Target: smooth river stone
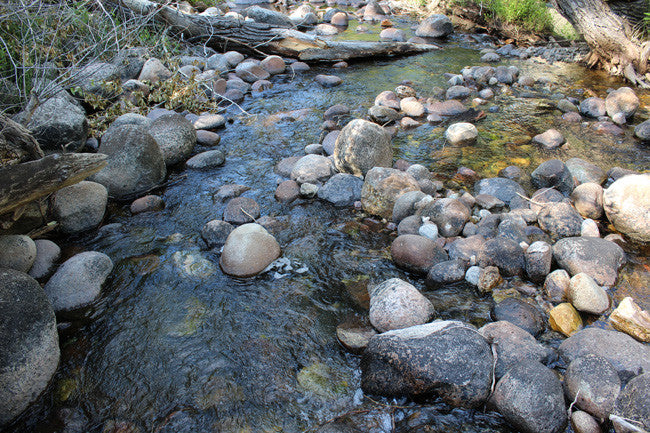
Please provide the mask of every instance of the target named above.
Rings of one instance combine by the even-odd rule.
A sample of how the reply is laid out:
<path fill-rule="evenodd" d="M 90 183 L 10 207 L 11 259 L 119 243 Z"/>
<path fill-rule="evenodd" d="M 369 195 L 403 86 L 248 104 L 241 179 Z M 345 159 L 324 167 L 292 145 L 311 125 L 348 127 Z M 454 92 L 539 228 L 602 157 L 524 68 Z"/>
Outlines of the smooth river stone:
<path fill-rule="evenodd" d="M 253 276 L 261 272 L 272 262 L 279 257 L 281 252 L 280 247 L 275 238 L 264 229 L 260 224 L 250 223 L 241 226 L 232 231 L 228 237 L 222 251 L 220 262 L 222 270 L 227 274 L 239 277 L 248 277 Z"/>

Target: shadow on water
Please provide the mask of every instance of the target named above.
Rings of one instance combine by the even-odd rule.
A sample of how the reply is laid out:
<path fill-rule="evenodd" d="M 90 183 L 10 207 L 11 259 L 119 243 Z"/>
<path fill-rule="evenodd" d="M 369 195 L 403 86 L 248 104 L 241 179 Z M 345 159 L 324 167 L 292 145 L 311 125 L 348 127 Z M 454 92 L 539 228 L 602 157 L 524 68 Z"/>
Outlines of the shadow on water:
<path fill-rule="evenodd" d="M 440 318 L 465 320 L 479 326 L 488 321 L 492 300 L 461 284 L 434 292 L 425 289 L 422 281 L 394 267 L 389 258 L 390 234 L 370 230 L 351 209 L 337 209 L 318 201 L 279 205 L 273 197 L 278 180 L 272 169 L 280 159 L 301 153 L 305 145 L 318 141 L 323 111 L 337 102 L 351 107 L 353 117 L 362 117 L 379 92 L 392 89 L 404 80 L 409 80 L 420 95 L 427 96 L 447 82 L 442 74 L 478 63 L 478 51 L 452 46 L 443 50 L 408 58 L 357 63 L 335 73 L 343 78 L 343 85 L 325 91 L 313 82 L 313 75 L 332 70 L 316 68 L 304 75 L 278 77 L 273 89 L 242 104 L 251 117 L 229 110 L 234 121 L 222 133 L 222 147 L 228 152 L 226 165 L 208 172 L 185 171 L 170 174 L 176 181 L 162 192 L 167 207 L 161 212 L 130 216 L 126 208 L 116 208 L 107 224 L 91 239 L 78 239 L 73 246 L 105 252 L 117 264 L 95 309 L 62 333 L 63 355 L 60 368 L 50 389 L 17 424 L 15 431 L 62 432 L 57 416 L 61 408 L 74 408 L 89 423 L 91 432 L 101 432 L 107 420 L 128 421 L 144 432 L 298 432 L 343 415 L 364 417 L 367 431 L 388 431 L 396 421 L 399 431 L 509 431 L 498 415 L 464 411 L 435 404 L 425 408 L 395 409 L 365 400 L 360 396 L 358 359 L 342 350 L 335 338 L 335 326 L 351 315 L 364 313 L 356 292 L 347 290 L 346 282 L 365 277 L 372 283 L 396 276 L 412 282 L 434 302 Z M 603 94 L 606 86 L 620 84 L 573 65 L 550 66 L 511 61 L 530 74 L 552 78 L 523 97 L 517 93 L 496 98 L 501 110 L 476 123 L 482 139 L 476 147 L 449 150 L 443 143 L 444 126 L 427 125 L 400 133 L 395 137 L 395 157 L 424 164 L 436 174 L 448 176 L 463 164 L 487 176 L 512 163 L 531 171 L 542 159 L 580 156 L 606 168 L 619 165 L 648 170 L 650 151 L 633 141 L 629 129 L 620 137 L 602 135 L 562 122 L 546 102 L 560 93 L 576 97 L 585 86 Z M 218 265 L 219 253 L 205 250 L 198 232 L 207 221 L 220 218 L 225 205 L 212 197 L 220 186 L 235 183 L 251 187 L 244 195 L 259 201 L 264 214 L 277 219 L 273 231 L 294 269 L 276 276 L 273 271 L 251 279 L 236 279 L 223 275 Z M 554 126 L 567 135 L 570 145 L 557 153 L 543 153 L 528 144 L 531 136 Z M 622 280 L 627 285 L 648 284 L 648 270 L 642 259 Z M 305 266 L 308 272 L 295 272 Z"/>

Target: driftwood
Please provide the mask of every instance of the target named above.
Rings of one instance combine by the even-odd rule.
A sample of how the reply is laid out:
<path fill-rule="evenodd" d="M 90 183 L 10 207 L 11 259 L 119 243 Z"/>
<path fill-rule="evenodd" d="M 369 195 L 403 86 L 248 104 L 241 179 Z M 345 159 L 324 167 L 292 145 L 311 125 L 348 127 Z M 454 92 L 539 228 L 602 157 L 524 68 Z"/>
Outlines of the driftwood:
<path fill-rule="evenodd" d="M 5 116 L 0 114 L 0 167 L 8 165 L 16 164 L 42 158 L 44 155 L 38 143 L 28 130 L 18 123 Z"/>
<path fill-rule="evenodd" d="M 33 161 L 0 168 L 0 215 L 16 210 L 33 201 L 50 194 L 64 187 L 77 183 L 102 169 L 107 164 L 106 155 L 85 153 L 71 154 L 55 154 Z"/>
<path fill-rule="evenodd" d="M 174 30 L 181 33 L 188 40 L 199 42 L 218 50 L 237 49 L 242 51 L 294 57 L 304 61 L 334 61 L 373 57 L 414 54 L 440 49 L 434 44 L 416 44 L 405 42 L 334 41 L 307 34 L 293 29 L 275 27 L 269 24 L 250 21 L 241 21 L 221 16 L 209 16 L 185 13 L 178 9 L 147 0 L 113 0 L 112 3 L 116 3 L 138 14 L 145 15 L 153 15 L 156 20 L 169 26 Z"/>

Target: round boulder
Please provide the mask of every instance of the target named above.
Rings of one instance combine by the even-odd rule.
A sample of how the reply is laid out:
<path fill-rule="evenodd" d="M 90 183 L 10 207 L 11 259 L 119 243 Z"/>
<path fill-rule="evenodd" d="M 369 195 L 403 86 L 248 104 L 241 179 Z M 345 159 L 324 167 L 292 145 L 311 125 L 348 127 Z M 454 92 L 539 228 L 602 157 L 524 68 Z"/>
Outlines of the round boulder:
<path fill-rule="evenodd" d="M 363 208 L 368 213 L 388 219 L 392 217 L 393 209 L 397 198 L 403 194 L 410 191 L 416 191 L 420 189 L 419 185 L 416 179 L 409 174 L 395 169 L 380 167 L 374 167 L 366 175 L 361 194 L 361 200 Z"/>
<path fill-rule="evenodd" d="M 462 231 L 464 226 L 470 218 L 470 211 L 460 200 L 451 198 L 443 198 L 434 201 L 426 205 L 418 212 L 421 217 L 429 217 L 431 221 L 438 226 L 440 234 L 445 237 L 451 237 L 459 235 Z"/>
<path fill-rule="evenodd" d="M 460 147 L 475 144 L 478 137 L 478 129 L 471 123 L 462 122 L 450 125 L 445 132 L 445 138 L 450 145 Z"/>
<path fill-rule="evenodd" d="M 29 236 L 23 235 L 5 235 L 0 237 L 0 268 L 5 268 L 14 269 L 26 273 L 31 269 L 35 261 L 37 254 L 37 248 L 35 243 Z"/>
<path fill-rule="evenodd" d="M 229 235 L 224 245 L 220 260 L 220 265 L 223 271 L 227 274 L 239 277 L 251 277 L 261 272 L 272 262 L 279 257 L 281 252 L 279 244 L 273 236 L 267 232 L 265 228 L 258 224 L 252 223 L 248 223 L 236 228 Z"/>
<path fill-rule="evenodd" d="M 625 262 L 625 254 L 622 248 L 615 243 L 601 238 L 589 237 L 572 237 L 559 240 L 553 247 L 553 256 L 559 267 L 564 269 L 573 275 L 583 272 L 592 277 L 596 283 L 602 286 L 613 286 L 617 278 L 618 270 Z"/>
<path fill-rule="evenodd" d="M 576 401 L 576 406 L 581 409 L 600 419 L 607 419 L 612 410 L 621 389 L 621 381 L 616 371 L 609 361 L 602 357 L 594 354 L 586 354 L 575 359 L 570 363 L 565 373 L 565 385 L 566 395 L 569 401 Z"/>
<path fill-rule="evenodd" d="M 165 165 L 170 166 L 185 161 L 191 154 L 196 144 L 197 140 L 196 130 L 191 122 L 184 117 L 178 114 L 166 114 L 158 118 L 152 122 L 149 128 L 149 132 L 159 146 L 163 154 Z"/>
<path fill-rule="evenodd" d="M 589 182 L 578 185 L 571 194 L 571 199 L 576 209 L 584 218 L 588 218 L 596 220 L 602 216 L 604 211 L 603 206 L 603 189 L 599 184 Z"/>
<path fill-rule="evenodd" d="M 638 242 L 650 242 L 650 174 L 627 175 L 617 180 L 603 192 L 603 205 L 605 213 L 616 229 Z"/>
<path fill-rule="evenodd" d="M 417 28 L 415 34 L 420 37 L 443 38 L 453 33 L 453 26 L 450 19 L 444 15 L 440 14 L 434 14 L 421 22 Z"/>
<path fill-rule="evenodd" d="M 434 241 L 426 237 L 418 235 L 406 234 L 397 237 L 391 245 L 391 256 L 396 265 L 415 273 L 426 274 L 432 266 L 448 259 L 447 253 Z"/>
<path fill-rule="evenodd" d="M 300 184 L 307 183 L 317 184 L 324 182 L 330 178 L 334 172 L 331 159 L 321 155 L 309 154 L 299 159 L 293 167 L 290 176 L 292 180 L 294 180 Z"/>
<path fill-rule="evenodd" d="M 375 287 L 370 291 L 370 303 L 369 318 L 372 325 L 380 332 L 384 332 L 392 330 L 405 328 L 426 323 L 432 318 L 435 312 L 432 303 L 421 294 L 419 290 L 407 282 L 398 278 L 393 278 L 383 282 Z"/>
<path fill-rule="evenodd" d="M 63 233 L 70 234 L 83 232 L 95 228 L 102 222 L 106 209 L 108 197 L 108 191 L 106 187 L 96 182 L 84 181 L 61 189 L 54 194 L 52 204 L 52 210 L 55 218 L 59 224 L 59 228 Z"/>
<path fill-rule="evenodd" d="M 605 100 L 607 115 L 613 118 L 616 114 L 621 113 L 627 118 L 632 117 L 639 107 L 640 103 L 639 99 L 633 90 L 628 87 L 622 87 L 609 93 Z"/>
<path fill-rule="evenodd" d="M 356 175 L 365 175 L 374 167 L 390 167 L 392 163 L 393 153 L 389 134 L 381 126 L 361 119 L 355 119 L 347 124 L 337 136 L 334 151 L 334 164 L 340 172 Z"/>

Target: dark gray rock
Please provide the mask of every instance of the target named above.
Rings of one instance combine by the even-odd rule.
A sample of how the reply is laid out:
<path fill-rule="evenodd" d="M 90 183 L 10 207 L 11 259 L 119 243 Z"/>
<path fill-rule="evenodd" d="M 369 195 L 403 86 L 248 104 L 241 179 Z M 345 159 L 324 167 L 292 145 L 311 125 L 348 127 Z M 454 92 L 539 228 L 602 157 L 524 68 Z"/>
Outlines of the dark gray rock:
<path fill-rule="evenodd" d="M 564 361 L 568 363 L 579 357 L 588 354 L 598 355 L 608 360 L 617 372 L 620 379 L 624 382 L 637 375 L 650 371 L 650 346 L 640 343 L 625 333 L 589 327 L 574 334 L 559 345 L 559 352 Z"/>
<path fill-rule="evenodd" d="M 557 356 L 553 350 L 544 346 L 537 341 L 530 333 L 508 321 L 496 321 L 498 322 L 489 323 L 478 330 L 479 333 L 485 337 L 488 342 L 495 344 L 497 357 L 495 373 L 497 379 L 503 377 L 513 366 L 519 362 L 539 362 L 545 364 L 553 361 Z"/>
<path fill-rule="evenodd" d="M 558 269 L 548 274 L 544 282 L 543 289 L 546 296 L 549 301 L 555 304 L 558 304 L 567 301 L 570 282 L 570 275 L 563 269 Z"/>
<path fill-rule="evenodd" d="M 247 8 L 243 11 L 243 15 L 251 18 L 256 22 L 269 24 L 275 27 L 281 27 L 288 28 L 293 27 L 292 21 L 286 16 L 280 12 L 254 5 Z"/>
<path fill-rule="evenodd" d="M 433 304 L 411 284 L 398 278 L 392 278 L 385 281 L 369 290 L 370 300 L 369 319 L 372 325 L 380 332 L 406 328 L 427 323 L 433 316 L 435 312 Z"/>
<path fill-rule="evenodd" d="M 526 272 L 531 281 L 538 283 L 544 281 L 546 277 L 549 273 L 551 268 L 553 254 L 551 245 L 546 242 L 540 241 L 536 241 L 531 244 L 525 252 Z"/>
<path fill-rule="evenodd" d="M 567 415 L 561 383 L 553 371 L 538 362 L 523 361 L 514 365 L 498 382 L 490 401 L 509 423 L 519 431 L 525 433 L 558 433 L 564 431 L 567 424 Z"/>
<path fill-rule="evenodd" d="M 502 215 L 502 219 L 497 228 L 497 237 L 509 239 L 519 244 L 523 242 L 528 243 L 528 238 L 526 234 L 527 223 L 522 217 L 508 214 Z"/>
<path fill-rule="evenodd" d="M 388 396 L 419 396 L 436 395 L 452 406 L 476 407 L 483 403 L 489 395 L 492 376 L 491 372 L 493 360 L 490 347 L 483 337 L 471 326 L 455 321 L 436 321 L 431 323 L 385 333 L 372 337 L 362 357 L 361 365 L 362 373 L 362 388 L 365 393 Z"/>
<path fill-rule="evenodd" d="M 537 167 L 531 174 L 531 180 L 534 186 L 538 188 L 553 188 L 560 192 L 567 197 L 571 194 L 575 186 L 573 177 L 567 166 L 560 159 L 552 159 L 544 162 Z"/>
<path fill-rule="evenodd" d="M 196 131 L 192 123 L 184 117 L 178 114 L 170 114 L 161 116 L 152 122 L 148 130 L 151 135 L 159 146 L 162 152 L 165 163 L 168 167 L 185 161 L 191 154 L 196 144 L 197 140 Z"/>
<path fill-rule="evenodd" d="M 640 427 L 641 425 L 646 430 L 650 430 L 650 405 L 648 399 L 650 395 L 650 371 L 631 379 L 625 387 L 616 400 L 614 408 L 614 414 Z"/>
<path fill-rule="evenodd" d="M 647 120 L 635 126 L 634 131 L 634 135 L 638 138 L 643 141 L 650 141 L 650 119 Z"/>
<path fill-rule="evenodd" d="M 544 329 L 545 320 L 539 310 L 529 303 L 519 299 L 513 298 L 507 298 L 495 305 L 491 313 L 493 320 L 498 321 L 507 321 L 530 333 L 532 336 L 538 336 Z"/>
<path fill-rule="evenodd" d="M 121 115 L 112 122 L 110 126 L 112 128 L 117 128 L 124 125 L 139 125 L 147 128 L 151 125 L 152 120 L 142 115 L 135 113 L 126 113 Z"/>
<path fill-rule="evenodd" d="M 571 204 L 562 202 L 556 203 L 548 203 L 538 212 L 538 222 L 541 229 L 548 233 L 551 238 L 555 240 L 569 237 L 580 236 L 582 223 L 582 217 Z"/>
<path fill-rule="evenodd" d="M 368 111 L 370 118 L 381 125 L 392 122 L 397 120 L 402 116 L 395 109 L 383 106 L 373 105 Z"/>
<path fill-rule="evenodd" d="M 434 288 L 463 280 L 468 266 L 467 261 L 455 259 L 457 260 L 448 260 L 435 264 L 428 272 L 425 282 L 427 287 Z"/>
<path fill-rule="evenodd" d="M 57 367 L 60 355 L 55 316 L 51 306 L 41 287 L 34 279 L 23 273 L 12 269 L 0 268 L 0 426 L 4 426 L 17 416 L 45 390 Z"/>
<path fill-rule="evenodd" d="M 120 50 L 113 60 L 113 63 L 117 68 L 120 78 L 124 81 L 134 79 L 138 77 L 146 60 L 149 53 L 149 49 L 145 47 L 134 47 Z"/>
<path fill-rule="evenodd" d="M 218 149 L 216 150 L 212 150 L 200 153 L 192 157 L 186 161 L 186 166 L 191 169 L 202 170 L 215 168 L 221 166 L 225 163 L 225 154 L 222 150 Z"/>
<path fill-rule="evenodd" d="M 498 267 L 503 274 L 507 276 L 524 276 L 525 264 L 524 251 L 518 243 L 510 239 L 500 237 L 486 241 L 478 257 L 480 267 L 494 266 Z"/>
<path fill-rule="evenodd" d="M 426 274 L 432 266 L 448 259 L 447 253 L 434 241 L 423 236 L 406 234 L 397 237 L 393 242 L 391 246 L 391 256 L 396 265 L 412 272 L 420 274 Z"/>
<path fill-rule="evenodd" d="M 334 164 L 340 172 L 365 176 L 368 171 L 374 167 L 391 167 L 393 155 L 390 137 L 381 126 L 361 119 L 355 119 L 349 123 L 342 129 L 337 138 L 334 151 Z"/>
<path fill-rule="evenodd" d="M 202 227 L 201 232 L 201 237 L 202 237 L 209 249 L 218 248 L 224 245 L 229 234 L 234 230 L 234 226 L 225 221 L 217 220 L 211 220 Z"/>
<path fill-rule="evenodd" d="M 0 237 L 0 268 L 5 268 L 14 269 L 26 273 L 31 269 L 35 261 L 37 254 L 37 248 L 35 243 L 29 236 L 23 235 L 4 235 Z"/>
<path fill-rule="evenodd" d="M 338 173 L 331 177 L 318 192 L 318 197 L 323 200 L 327 201 L 337 206 L 343 207 L 352 206 L 354 202 L 361 199 L 361 192 L 363 185 L 363 180 L 356 176 L 345 173 Z"/>
<path fill-rule="evenodd" d="M 605 181 L 607 177 L 605 172 L 601 168 L 594 164 L 579 158 L 571 158 L 564 162 L 565 164 L 578 184 L 591 182 L 601 184 Z"/>
<path fill-rule="evenodd" d="M 500 178 L 487 178 L 479 181 L 474 185 L 475 196 L 481 194 L 489 194 L 501 200 L 507 204 L 510 204 L 511 200 L 519 194 L 526 196 L 525 190 L 516 182 L 510 179 Z"/>
<path fill-rule="evenodd" d="M 591 97 L 582 101 L 579 106 L 580 112 L 585 115 L 593 118 L 597 118 L 606 115 L 606 105 L 605 100 L 595 97 Z"/>
<path fill-rule="evenodd" d="M 462 202 L 457 199 L 447 198 L 443 198 L 434 201 L 422 207 L 417 213 L 423 217 L 429 217 L 431 221 L 438 226 L 440 234 L 446 237 L 456 236 L 461 233 L 464 226 L 470 217 L 470 211 Z"/>
<path fill-rule="evenodd" d="M 70 234 L 83 232 L 97 227 L 102 222 L 106 209 L 108 197 L 108 191 L 106 187 L 96 182 L 84 181 L 61 189 L 54 194 L 51 207 L 54 217 L 59 224 L 59 228 L 63 233 Z"/>
<path fill-rule="evenodd" d="M 393 209 L 392 222 L 398 223 L 405 218 L 411 215 L 414 215 L 416 211 L 415 205 L 427 196 L 421 191 L 409 191 L 399 196 L 395 202 Z"/>
<path fill-rule="evenodd" d="M 398 225 L 397 230 L 398 236 L 405 235 L 405 234 L 418 235 L 419 233 L 419 228 L 423 225 L 421 217 L 416 215 L 412 215 L 403 219 Z"/>
<path fill-rule="evenodd" d="M 51 241 L 46 239 L 39 239 L 34 242 L 36 249 L 36 258 L 33 265 L 29 271 L 29 275 L 33 278 L 38 279 L 49 277 L 54 271 L 54 265 L 59 258 L 60 258 L 61 250 L 58 245 Z"/>
<path fill-rule="evenodd" d="M 497 236 L 498 225 L 500 224 L 501 220 L 501 214 L 489 214 L 489 215 L 482 217 L 477 226 L 478 229 L 477 234 L 481 236 L 485 239 L 489 239 L 493 238 Z"/>
<path fill-rule="evenodd" d="M 236 65 L 235 73 L 237 77 L 248 83 L 254 83 L 260 80 L 266 80 L 270 77 L 270 73 L 261 67 L 258 63 L 251 61 L 245 61 Z"/>
<path fill-rule="evenodd" d="M 569 365 L 565 373 L 564 382 L 566 396 L 569 401 L 575 401 L 577 407 L 602 420 L 607 419 L 612 411 L 616 400 L 621 389 L 621 381 L 615 369 L 607 359 L 594 354 L 587 354 L 576 358 Z"/>
<path fill-rule="evenodd" d="M 238 225 L 252 222 L 260 216 L 260 206 L 256 201 L 248 197 L 236 197 L 227 202 L 223 215 L 223 220 L 229 223 Z"/>
<path fill-rule="evenodd" d="M 441 14 L 435 14 L 424 19 L 417 28 L 415 34 L 420 37 L 443 38 L 453 33 L 453 26 L 449 18 Z"/>
<path fill-rule="evenodd" d="M 462 260 L 466 262 L 477 262 L 479 255 L 482 250 L 485 243 L 485 238 L 480 235 L 474 235 L 466 238 L 460 238 L 451 243 L 448 248 L 448 252 L 450 259 L 458 260 Z"/>
<path fill-rule="evenodd" d="M 448 88 L 445 95 L 447 99 L 456 99 L 461 100 L 469 97 L 472 93 L 472 89 L 461 85 L 456 85 Z"/>
<path fill-rule="evenodd" d="M 586 273 L 594 279 L 596 283 L 602 286 L 613 286 L 617 278 L 618 270 L 625 262 L 625 254 L 622 248 L 615 243 L 604 239 L 591 237 L 573 237 L 560 240 L 553 247 L 553 256 L 559 267 L 565 269 L 572 276 L 582 272 Z"/>

